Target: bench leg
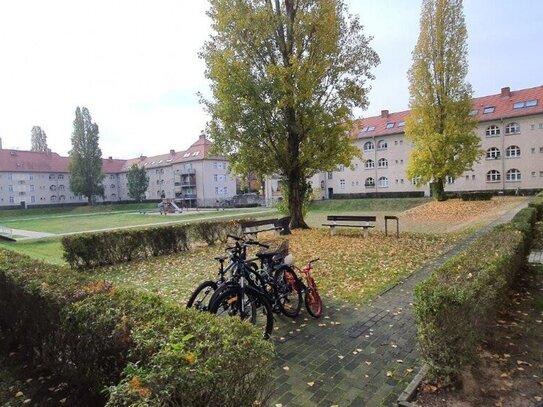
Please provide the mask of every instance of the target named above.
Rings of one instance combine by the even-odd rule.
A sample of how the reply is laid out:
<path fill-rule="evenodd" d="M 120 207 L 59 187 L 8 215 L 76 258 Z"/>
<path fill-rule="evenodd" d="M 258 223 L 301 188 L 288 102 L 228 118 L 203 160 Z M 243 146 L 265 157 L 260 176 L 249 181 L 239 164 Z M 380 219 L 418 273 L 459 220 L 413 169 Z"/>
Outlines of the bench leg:
<path fill-rule="evenodd" d="M 364 228 L 363 233 L 363 235 L 366 239 L 369 235 L 369 228 Z"/>
<path fill-rule="evenodd" d="M 274 237 L 280 237 L 280 231 L 276 229 L 274 232 Z"/>
<path fill-rule="evenodd" d="M 335 226 L 331 226 L 330 229 L 330 235 L 333 236 L 337 233 L 336 232 Z"/>

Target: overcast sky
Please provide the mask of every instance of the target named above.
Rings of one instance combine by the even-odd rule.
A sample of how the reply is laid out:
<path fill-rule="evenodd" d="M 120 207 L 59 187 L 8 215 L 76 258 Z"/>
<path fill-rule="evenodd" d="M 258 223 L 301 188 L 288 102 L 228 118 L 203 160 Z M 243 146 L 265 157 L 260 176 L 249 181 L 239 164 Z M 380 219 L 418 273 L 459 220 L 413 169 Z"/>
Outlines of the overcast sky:
<path fill-rule="evenodd" d="M 100 143 L 104 157 L 129 158 L 143 154 L 150 155 L 186 149 L 205 127 L 206 117 L 195 93 L 199 91 L 207 92 L 208 86 L 203 74 L 204 66 L 196 54 L 209 34 L 209 22 L 205 14 L 207 2 L 203 0 L 47 0 L 0 1 L 0 134 L 4 148 L 29 149 L 31 127 L 38 124 L 46 131 L 50 149 L 64 155 L 69 151 L 75 106 L 86 106 L 100 128 Z M 499 93 L 500 87 L 507 86 L 516 89 L 543 85 L 543 2 L 539 0 L 465 0 L 465 10 L 469 39 L 469 80 L 476 96 Z M 347 0 L 351 11 L 360 16 L 367 35 L 374 37 L 372 44 L 382 61 L 374 71 L 376 78 L 371 84 L 369 109 L 356 115 L 372 116 L 384 109 L 399 111 L 408 108 L 408 84 L 406 73 L 411 64 L 411 52 L 417 41 L 421 0 Z"/>

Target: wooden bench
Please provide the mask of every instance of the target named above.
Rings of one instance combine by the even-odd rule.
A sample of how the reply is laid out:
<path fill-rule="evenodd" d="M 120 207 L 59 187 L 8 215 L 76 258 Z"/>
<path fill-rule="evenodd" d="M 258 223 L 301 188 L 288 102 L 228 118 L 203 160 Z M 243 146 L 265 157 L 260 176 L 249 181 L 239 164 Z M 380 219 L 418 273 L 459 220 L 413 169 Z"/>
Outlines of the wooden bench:
<path fill-rule="evenodd" d="M 376 222 L 376 216 L 362 216 L 340 215 L 329 215 L 326 220 L 331 223 L 325 223 L 321 225 L 325 226 L 329 226 L 331 236 L 334 236 L 336 232 L 335 227 L 356 227 L 363 228 L 364 237 L 368 237 L 369 233 L 369 229 L 375 227 L 375 225 L 372 225 L 368 222 Z"/>
<path fill-rule="evenodd" d="M 279 218 L 260 220 L 243 222 L 239 223 L 243 234 L 250 235 L 254 235 L 255 239 L 258 233 L 269 231 L 274 231 L 276 238 L 281 234 L 282 235 L 290 234 L 289 224 L 290 220 L 290 217 L 285 217 L 283 218 Z"/>

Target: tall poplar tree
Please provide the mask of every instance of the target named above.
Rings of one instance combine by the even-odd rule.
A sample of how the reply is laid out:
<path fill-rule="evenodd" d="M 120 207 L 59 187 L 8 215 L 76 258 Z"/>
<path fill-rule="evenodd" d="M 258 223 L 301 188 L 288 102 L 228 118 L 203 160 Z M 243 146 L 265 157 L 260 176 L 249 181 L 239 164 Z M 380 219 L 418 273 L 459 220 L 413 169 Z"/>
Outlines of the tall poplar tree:
<path fill-rule="evenodd" d="M 444 183 L 447 176 L 458 177 L 466 170 L 470 170 L 482 153 L 479 147 L 480 140 L 474 132 L 477 122 L 469 113 L 473 110 L 471 85 L 465 80 L 468 71 L 467 52 L 467 32 L 464 17 L 462 0 L 423 0 L 420 22 L 420 32 L 417 44 L 413 52 L 413 64 L 408 73 L 410 84 L 410 103 L 411 113 L 406 123 L 406 136 L 414 145 L 410 158 L 407 173 L 410 178 L 415 178 L 421 183 L 430 182 L 433 197 L 438 200 L 445 200 Z"/>
<path fill-rule="evenodd" d="M 45 131 L 39 126 L 33 126 L 31 133 L 31 151 L 40 152 L 45 152 L 48 150 L 47 141 L 47 137 Z"/>
<path fill-rule="evenodd" d="M 72 144 L 72 148 L 69 153 L 70 157 L 69 169 L 70 173 L 70 188 L 74 193 L 86 196 L 90 205 L 93 203 L 93 197 L 97 195 L 104 196 L 104 189 L 102 182 L 104 175 L 102 172 L 102 153 L 99 147 L 99 129 L 97 124 L 92 122 L 91 116 L 87 108 L 83 107 L 77 107 L 73 124 L 74 128 L 71 139 Z"/>
<path fill-rule="evenodd" d="M 340 164 L 349 165 L 353 157 L 361 154 L 350 138 L 352 111 L 354 107 L 367 107 L 367 80 L 373 78 L 370 71 L 379 61 L 377 54 L 369 45 L 370 38 L 366 37 L 358 18 L 349 13 L 344 0 L 210 0 L 211 7 L 208 12 L 214 32 L 204 46 L 201 55 L 207 65 L 206 76 L 211 82 L 212 98 L 203 102 L 211 117 L 208 130 L 217 152 L 226 155 L 232 164 L 231 169 L 238 174 L 279 175 L 286 185 L 288 204 L 292 228 L 307 227 L 303 217 L 302 208 L 308 178 L 321 171 L 332 171 Z"/>

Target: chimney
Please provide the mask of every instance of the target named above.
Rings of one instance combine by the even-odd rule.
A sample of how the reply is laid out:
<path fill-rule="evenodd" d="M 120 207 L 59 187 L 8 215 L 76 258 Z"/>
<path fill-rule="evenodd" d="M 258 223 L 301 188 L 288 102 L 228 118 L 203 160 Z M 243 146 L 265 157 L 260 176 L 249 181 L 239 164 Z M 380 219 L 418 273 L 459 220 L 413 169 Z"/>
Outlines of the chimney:
<path fill-rule="evenodd" d="M 139 161 L 144 161 L 147 157 L 143 155 L 140 155 L 139 159 L 141 160 Z"/>
<path fill-rule="evenodd" d="M 113 159 L 112 156 L 109 156 L 108 159 L 110 161 L 114 160 Z"/>
<path fill-rule="evenodd" d="M 203 133 L 201 133 L 199 137 L 200 140 L 205 140 L 206 138 L 205 134 Z"/>
<path fill-rule="evenodd" d="M 2 148 L 2 140 L 0 137 L 0 151 Z"/>
<path fill-rule="evenodd" d="M 174 149 L 170 149 L 170 155 L 175 155 L 175 150 Z"/>
<path fill-rule="evenodd" d="M 510 97 L 511 95 L 510 87 L 504 87 L 502 88 L 501 89 L 501 96 L 504 97 Z"/>
<path fill-rule="evenodd" d="M 388 118 L 389 116 L 389 111 L 387 110 L 381 110 L 381 117 L 384 118 Z"/>

